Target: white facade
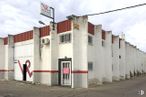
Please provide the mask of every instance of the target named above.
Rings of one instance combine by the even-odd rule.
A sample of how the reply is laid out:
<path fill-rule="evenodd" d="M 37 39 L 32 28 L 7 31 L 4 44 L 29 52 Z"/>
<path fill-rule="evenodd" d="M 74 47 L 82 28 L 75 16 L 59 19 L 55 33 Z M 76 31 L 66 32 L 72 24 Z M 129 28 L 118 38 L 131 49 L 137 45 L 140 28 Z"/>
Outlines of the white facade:
<path fill-rule="evenodd" d="M 113 74 L 112 78 L 113 80 L 118 81 L 119 81 L 120 77 L 119 64 L 119 37 L 117 36 L 113 36 L 112 39 L 112 76 Z"/>
<path fill-rule="evenodd" d="M 94 25 L 88 22 L 88 17 L 84 17 L 70 16 L 68 20 L 60 22 L 55 25 L 56 30 L 52 30 L 52 25 L 40 28 L 34 27 L 33 31 L 29 31 L 21 34 L 15 35 L 10 35 L 6 38 L 0 38 L 0 79 L 5 79 L 10 80 L 12 79 L 22 81 L 24 80 L 36 83 L 40 83 L 48 85 L 54 85 L 69 86 L 72 88 L 87 88 L 93 84 L 100 85 L 106 82 L 118 81 L 120 80 L 129 79 L 134 76 L 139 75 L 146 72 L 146 54 L 130 44 L 123 39 L 122 39 L 117 36 L 113 36 L 111 31 L 102 31 L 102 25 Z"/>

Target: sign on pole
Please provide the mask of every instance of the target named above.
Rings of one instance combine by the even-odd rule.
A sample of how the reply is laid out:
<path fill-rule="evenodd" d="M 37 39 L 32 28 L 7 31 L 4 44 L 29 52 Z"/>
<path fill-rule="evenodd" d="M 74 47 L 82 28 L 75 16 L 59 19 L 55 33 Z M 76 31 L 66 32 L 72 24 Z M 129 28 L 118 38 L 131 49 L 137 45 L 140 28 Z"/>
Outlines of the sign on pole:
<path fill-rule="evenodd" d="M 42 3 L 40 4 L 41 10 L 40 14 L 49 18 L 53 19 L 53 30 L 55 30 L 55 9 L 52 7 L 50 7 L 46 4 Z"/>
<path fill-rule="evenodd" d="M 40 8 L 41 6 L 41 10 L 40 14 L 50 18 L 52 18 L 51 13 L 51 9 L 47 4 L 41 3 Z"/>

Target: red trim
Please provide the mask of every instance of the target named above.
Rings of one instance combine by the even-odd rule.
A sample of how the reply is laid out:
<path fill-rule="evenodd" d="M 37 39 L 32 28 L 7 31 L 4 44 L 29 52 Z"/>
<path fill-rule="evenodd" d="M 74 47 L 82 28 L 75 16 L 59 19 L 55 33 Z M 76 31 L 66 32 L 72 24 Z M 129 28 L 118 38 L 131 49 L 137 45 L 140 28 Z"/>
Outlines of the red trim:
<path fill-rule="evenodd" d="M 0 69 L 0 72 L 7 72 L 14 71 L 12 68 L 12 70 Z"/>
<path fill-rule="evenodd" d="M 92 23 L 88 22 L 88 33 L 89 33 L 93 35 L 94 35 L 94 25 Z"/>
<path fill-rule="evenodd" d="M 18 64 L 21 71 L 23 74 L 23 69 L 19 60 L 18 59 Z"/>
<path fill-rule="evenodd" d="M 31 62 L 28 60 L 26 60 L 25 64 L 27 65 L 27 69 L 26 69 L 28 73 L 29 77 L 31 77 L 33 72 L 34 71 L 30 71 L 30 69 L 29 69 L 31 65 Z"/>
<path fill-rule="evenodd" d="M 8 37 L 4 37 L 6 38 L 3 38 L 4 44 L 5 45 L 9 44 L 8 43 Z"/>
<path fill-rule="evenodd" d="M 88 71 L 86 70 L 76 70 L 72 71 L 72 73 L 88 73 Z"/>
<path fill-rule="evenodd" d="M 33 72 L 40 72 L 38 73 L 42 72 L 46 72 L 53 73 L 58 73 L 58 70 L 33 70 Z"/>
<path fill-rule="evenodd" d="M 114 43 L 115 36 L 113 34 L 112 37 L 112 43 Z"/>
<path fill-rule="evenodd" d="M 47 26 L 40 28 L 40 37 L 42 37 L 50 35 L 50 26 Z"/>
<path fill-rule="evenodd" d="M 31 69 L 29 69 L 31 65 L 31 64 L 29 60 L 26 60 L 25 64 L 27 64 L 27 68 L 26 69 L 29 76 L 30 77 L 31 77 L 33 73 L 34 72 L 29 70 Z M 23 66 L 22 68 L 21 63 L 18 59 L 18 64 L 21 71 L 23 74 Z"/>
<path fill-rule="evenodd" d="M 72 30 L 71 29 L 71 20 L 67 20 L 57 23 L 57 33 L 61 33 L 64 32 Z"/>
<path fill-rule="evenodd" d="M 25 41 L 28 40 L 33 39 L 33 31 L 32 30 L 30 31 L 25 32 L 15 35 L 14 36 L 14 43 L 19 42 Z"/>

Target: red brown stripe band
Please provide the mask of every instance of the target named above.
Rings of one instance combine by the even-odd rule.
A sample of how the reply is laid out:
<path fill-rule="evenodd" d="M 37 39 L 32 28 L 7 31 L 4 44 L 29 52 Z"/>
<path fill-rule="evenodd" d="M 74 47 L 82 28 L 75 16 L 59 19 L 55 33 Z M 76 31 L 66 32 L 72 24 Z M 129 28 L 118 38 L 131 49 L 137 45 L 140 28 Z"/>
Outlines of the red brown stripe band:
<path fill-rule="evenodd" d="M 59 71 L 57 70 L 33 70 L 33 72 L 45 72 L 56 73 Z"/>
<path fill-rule="evenodd" d="M 12 70 L 0 69 L 0 72 L 8 72 L 13 71 L 11 72 L 15 71 L 12 69 Z"/>
<path fill-rule="evenodd" d="M 84 70 L 76 70 L 72 71 L 72 73 L 88 73 L 88 71 Z"/>

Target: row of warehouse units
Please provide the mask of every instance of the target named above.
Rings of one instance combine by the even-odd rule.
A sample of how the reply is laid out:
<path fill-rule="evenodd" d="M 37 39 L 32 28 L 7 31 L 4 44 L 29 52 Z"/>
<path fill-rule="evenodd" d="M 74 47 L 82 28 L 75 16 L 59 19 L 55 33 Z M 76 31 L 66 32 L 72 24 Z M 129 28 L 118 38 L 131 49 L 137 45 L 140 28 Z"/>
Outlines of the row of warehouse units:
<path fill-rule="evenodd" d="M 102 29 L 102 25 L 94 25 L 88 21 L 88 16 L 76 16 L 72 15 L 66 20 L 55 24 L 55 30 L 52 29 L 52 23 L 48 26 L 40 27 L 42 28 L 35 27 L 31 30 L 26 32 L 15 35 L 8 35 L 8 37 L 0 38 L 0 79 L 26 81 L 37 83 L 45 84 L 51 86 L 55 85 L 66 86 L 73 88 L 87 88 L 92 85 L 100 85 L 106 82 L 110 82 L 123 80 L 132 78 L 132 77 L 146 73 L 146 53 L 141 51 L 134 46 L 127 42 L 126 42 L 124 38 L 118 36 L 112 35 L 112 31 L 106 31 Z"/>

